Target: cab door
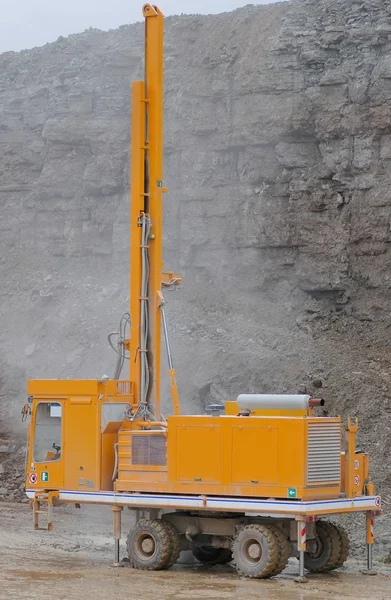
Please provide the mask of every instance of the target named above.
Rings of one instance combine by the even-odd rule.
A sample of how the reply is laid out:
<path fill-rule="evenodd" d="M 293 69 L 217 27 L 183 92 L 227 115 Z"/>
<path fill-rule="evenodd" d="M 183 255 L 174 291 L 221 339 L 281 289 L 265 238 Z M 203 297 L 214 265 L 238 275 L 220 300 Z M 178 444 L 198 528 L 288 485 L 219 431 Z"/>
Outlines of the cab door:
<path fill-rule="evenodd" d="M 64 482 L 64 454 L 63 450 L 64 430 L 64 400 L 60 399 L 47 400 L 37 400 L 33 410 L 30 439 L 29 458 L 27 465 L 27 477 L 26 488 L 30 490 L 38 489 L 53 490 L 62 489 Z"/>

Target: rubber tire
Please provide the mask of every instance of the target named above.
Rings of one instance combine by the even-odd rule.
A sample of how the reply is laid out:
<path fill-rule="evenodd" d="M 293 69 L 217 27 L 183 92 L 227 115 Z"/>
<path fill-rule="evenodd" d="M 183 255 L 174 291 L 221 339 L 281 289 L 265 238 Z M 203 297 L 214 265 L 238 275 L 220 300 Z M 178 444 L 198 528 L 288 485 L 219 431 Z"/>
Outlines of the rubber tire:
<path fill-rule="evenodd" d="M 202 546 L 195 548 L 192 552 L 194 556 L 197 560 L 203 564 L 212 566 L 213 565 L 222 565 L 227 564 L 233 560 L 232 551 L 226 548 L 214 548 L 211 546 Z"/>
<path fill-rule="evenodd" d="M 177 529 L 171 522 L 163 520 L 167 527 L 170 533 L 172 546 L 171 553 L 170 557 L 167 563 L 165 568 L 169 568 L 176 564 L 178 560 L 181 553 L 181 542 L 180 535 Z"/>
<path fill-rule="evenodd" d="M 342 543 L 339 534 L 336 528 L 333 524 L 326 521 L 318 521 L 316 524 L 316 534 L 319 538 L 322 545 L 320 554 L 306 552 L 304 558 L 304 564 L 306 569 L 313 573 L 321 573 L 333 570 L 340 560 Z"/>
<path fill-rule="evenodd" d="M 278 525 L 268 525 L 273 528 L 277 536 L 280 548 L 279 553 L 280 559 L 278 565 L 275 569 L 270 576 L 271 577 L 277 576 L 279 574 L 284 571 L 288 564 L 289 559 L 292 555 L 293 551 L 292 545 L 288 538 L 283 531 Z"/>
<path fill-rule="evenodd" d="M 281 551 L 279 539 L 274 526 L 259 524 L 250 524 L 241 529 L 238 533 L 234 541 L 233 548 L 233 556 L 236 569 L 239 575 L 251 578 L 271 578 L 278 570 L 281 563 Z M 253 564 L 248 560 L 246 560 L 244 546 L 252 540 L 255 540 L 261 547 L 262 553 L 259 561 Z"/>
<path fill-rule="evenodd" d="M 346 561 L 348 557 L 350 548 L 350 541 L 348 535 L 346 531 L 342 526 L 329 523 L 334 527 L 337 532 L 339 536 L 341 545 L 341 549 L 340 554 L 336 563 L 330 567 L 330 570 L 334 570 L 342 567 Z"/>
<path fill-rule="evenodd" d="M 155 571 L 165 569 L 172 558 L 173 551 L 172 538 L 172 532 L 166 522 L 159 519 L 154 520 L 140 519 L 133 529 L 129 532 L 126 543 L 130 564 L 133 568 L 137 569 Z M 144 559 L 135 550 L 135 544 L 138 538 L 144 534 L 149 535 L 154 539 L 155 545 L 155 549 L 153 555 Z"/>

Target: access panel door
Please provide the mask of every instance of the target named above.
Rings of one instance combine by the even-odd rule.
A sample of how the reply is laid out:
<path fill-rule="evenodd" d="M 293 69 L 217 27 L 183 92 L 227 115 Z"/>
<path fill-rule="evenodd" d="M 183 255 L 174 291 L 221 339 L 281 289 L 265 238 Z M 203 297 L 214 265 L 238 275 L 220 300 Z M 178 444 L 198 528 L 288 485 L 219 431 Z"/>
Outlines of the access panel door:
<path fill-rule="evenodd" d="M 232 430 L 232 484 L 278 484 L 278 433 L 277 429 L 269 428 L 262 428 L 239 427 Z"/>
<path fill-rule="evenodd" d="M 183 425 L 176 428 L 177 445 L 176 447 L 177 453 L 176 458 L 177 480 L 184 482 L 217 483 L 221 482 L 221 472 L 222 468 L 221 451 L 221 428 L 217 426 L 191 426 Z"/>
<path fill-rule="evenodd" d="M 73 397 L 67 398 L 65 432 L 65 479 L 64 486 L 66 490 L 90 491 L 99 489 L 100 483 L 100 464 L 98 460 L 100 452 L 100 430 L 98 429 L 96 405 L 92 398 L 87 396 Z"/>

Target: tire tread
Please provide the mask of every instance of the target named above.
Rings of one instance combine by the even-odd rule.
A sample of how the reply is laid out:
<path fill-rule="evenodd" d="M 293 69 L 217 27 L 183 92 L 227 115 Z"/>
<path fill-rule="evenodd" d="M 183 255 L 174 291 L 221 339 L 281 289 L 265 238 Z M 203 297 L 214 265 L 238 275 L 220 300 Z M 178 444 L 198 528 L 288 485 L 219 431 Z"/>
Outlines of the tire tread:
<path fill-rule="evenodd" d="M 178 560 L 181 553 L 181 542 L 180 535 L 175 525 L 168 521 L 163 520 L 163 522 L 167 528 L 171 537 L 172 548 L 170 557 L 165 568 L 171 568 Z"/>
<path fill-rule="evenodd" d="M 133 529 L 128 534 L 126 543 L 130 565 L 136 569 L 154 571 L 166 569 L 171 558 L 173 550 L 172 545 L 172 537 L 171 532 L 164 521 L 157 519 L 151 520 L 144 518 L 139 520 Z M 134 555 L 132 546 L 134 537 L 137 533 L 141 533 L 143 530 L 154 535 L 161 545 L 160 551 L 156 557 L 154 562 L 150 564 L 144 564 Z"/>
<path fill-rule="evenodd" d="M 327 572 L 336 568 L 335 565 L 339 562 L 342 550 L 342 545 L 340 536 L 335 525 L 327 521 L 319 521 L 315 524 L 318 531 L 322 531 L 323 536 L 327 537 L 330 544 L 330 550 L 328 556 L 324 557 L 323 562 L 320 556 L 318 559 L 319 563 L 318 566 L 310 562 L 312 559 L 307 552 L 305 558 L 305 566 L 310 572 L 319 573 Z"/>
<path fill-rule="evenodd" d="M 250 524 L 240 529 L 234 541 L 233 548 L 234 565 L 239 575 L 250 578 L 255 578 L 260 579 L 272 577 L 274 572 L 276 572 L 281 561 L 280 554 L 280 545 L 278 535 L 274 530 L 273 526 L 258 524 Z M 237 557 L 240 551 L 241 543 L 241 534 L 246 531 L 254 531 L 254 530 L 261 534 L 264 538 L 268 547 L 269 557 L 267 564 L 261 572 L 250 572 L 245 570 L 238 564 Z"/>
<path fill-rule="evenodd" d="M 270 577 L 278 576 L 277 575 L 284 571 L 288 564 L 289 559 L 292 553 L 292 546 L 288 538 L 284 533 L 281 528 L 277 525 L 270 525 L 271 528 L 272 526 L 278 538 L 280 549 L 280 559 L 278 564 Z"/>

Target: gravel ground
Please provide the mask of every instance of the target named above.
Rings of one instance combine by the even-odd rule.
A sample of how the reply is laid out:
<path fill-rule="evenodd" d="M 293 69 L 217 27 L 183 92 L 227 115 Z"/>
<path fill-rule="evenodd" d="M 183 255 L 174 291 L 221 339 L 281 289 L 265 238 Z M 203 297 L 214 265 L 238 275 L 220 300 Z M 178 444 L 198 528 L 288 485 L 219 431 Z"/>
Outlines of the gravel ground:
<path fill-rule="evenodd" d="M 113 544 L 111 538 L 111 512 L 109 508 L 94 507 L 78 510 L 73 507 L 60 507 L 55 510 L 55 528 L 53 532 L 33 531 L 31 511 L 27 505 L 2 503 L 0 510 L 0 599 L 21 599 L 42 600 L 49 595 L 59 600 L 96 600 L 101 599 L 110 600 L 122 595 L 128 599 L 149 600 L 158 597 L 162 600 L 175 600 L 201 598 L 208 600 L 261 598 L 265 600 L 324 600 L 350 599 L 371 600 L 389 600 L 391 584 L 391 569 L 383 563 L 375 564 L 379 572 L 377 577 L 365 577 L 360 572 L 364 561 L 349 561 L 347 568 L 324 576 L 310 576 L 307 584 L 298 584 L 293 581 L 297 570 L 297 561 L 293 560 L 284 574 L 272 580 L 264 581 L 252 581 L 239 578 L 230 566 L 206 568 L 187 559 L 186 553 L 182 554 L 181 563 L 169 571 L 154 573 L 136 571 L 126 566 L 122 569 L 112 568 Z M 123 533 L 132 525 L 132 513 L 124 511 Z"/>

